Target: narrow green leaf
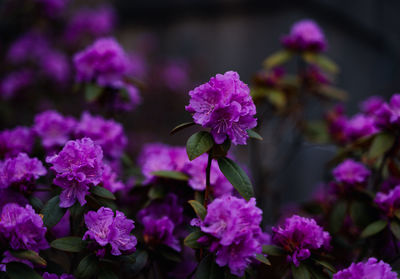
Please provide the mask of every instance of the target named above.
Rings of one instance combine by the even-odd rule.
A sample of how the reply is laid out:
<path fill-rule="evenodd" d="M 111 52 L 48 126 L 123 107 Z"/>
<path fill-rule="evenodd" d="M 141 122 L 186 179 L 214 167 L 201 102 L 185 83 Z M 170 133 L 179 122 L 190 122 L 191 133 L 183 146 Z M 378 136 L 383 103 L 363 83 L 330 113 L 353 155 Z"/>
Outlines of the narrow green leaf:
<path fill-rule="evenodd" d="M 92 255 L 88 255 L 81 260 L 75 272 L 76 277 L 85 279 L 86 278 L 94 278 L 97 273 L 98 269 L 98 265 L 99 263 L 97 258 L 95 255 L 91 254 Z"/>
<path fill-rule="evenodd" d="M 287 255 L 287 253 L 283 248 L 273 245 L 263 245 L 262 250 L 263 253 L 268 255 L 271 256 L 282 256 Z"/>
<path fill-rule="evenodd" d="M 256 139 L 259 140 L 263 140 L 262 136 L 253 130 L 247 130 L 247 132 L 250 138 Z"/>
<path fill-rule="evenodd" d="M 261 262 L 267 265 L 271 265 L 270 261 L 262 254 L 256 254 L 256 259 Z"/>
<path fill-rule="evenodd" d="M 172 261 L 178 263 L 182 262 L 182 257 L 180 253 L 173 249 L 168 246 L 163 245 L 159 245 L 161 246 L 158 246 L 157 251 L 162 257 L 170 261 Z"/>
<path fill-rule="evenodd" d="M 186 148 L 188 156 L 190 161 L 209 151 L 213 146 L 214 145 L 214 141 L 212 135 L 208 132 L 204 131 L 200 131 L 192 135 L 188 140 L 186 144 Z"/>
<path fill-rule="evenodd" d="M 326 85 L 322 85 L 318 87 L 318 89 L 317 93 L 323 97 L 334 100 L 341 101 L 345 101 L 348 99 L 348 95 L 346 91 L 340 89 L 332 86 Z"/>
<path fill-rule="evenodd" d="M 322 69 L 331 73 L 335 74 L 339 72 L 339 69 L 336 63 L 334 62 L 329 58 L 323 55 L 315 53 L 309 52 L 303 55 L 304 60 L 308 62 L 309 63 L 316 65 Z"/>
<path fill-rule="evenodd" d="M 207 255 L 209 256 L 204 257 L 202 261 L 200 263 L 196 271 L 195 276 L 196 279 L 218 279 L 223 278 L 224 274 L 223 269 L 218 266 L 215 262 L 215 260 L 212 255 Z"/>
<path fill-rule="evenodd" d="M 374 235 L 377 234 L 383 230 L 388 224 L 386 220 L 379 220 L 370 224 L 362 231 L 361 236 L 362 238 L 366 238 Z"/>
<path fill-rule="evenodd" d="M 19 262 L 11 262 L 6 264 L 6 272 L 7 274 L 10 279 L 38 279 L 43 279 L 42 277 L 31 268 L 27 265 Z"/>
<path fill-rule="evenodd" d="M 346 214 L 347 207 L 347 203 L 343 201 L 336 204 L 331 214 L 330 223 L 330 228 L 333 233 L 334 233 L 338 232 L 341 228 L 343 224 Z"/>
<path fill-rule="evenodd" d="M 319 260 L 314 259 L 315 262 L 328 270 L 334 273 L 338 272 L 337 271 L 334 266 L 333 266 L 329 263 L 325 261 Z"/>
<path fill-rule="evenodd" d="M 265 68 L 270 69 L 283 64 L 289 60 L 293 55 L 293 53 L 289 51 L 285 50 L 283 50 L 274 53 L 264 60 L 263 64 Z"/>
<path fill-rule="evenodd" d="M 99 197 L 111 200 L 116 200 L 116 198 L 114 194 L 108 190 L 103 187 L 99 186 L 94 186 L 96 187 L 92 187 L 90 191 L 91 193 Z"/>
<path fill-rule="evenodd" d="M 228 180 L 231 183 L 241 196 L 247 200 L 254 196 L 253 188 L 250 180 L 246 173 L 233 161 L 231 159 L 225 157 L 225 158 L 218 158 L 218 164 L 221 171 Z"/>
<path fill-rule="evenodd" d="M 101 268 L 99 275 L 98 274 L 98 279 L 118 279 L 118 277 L 112 270 L 102 267 L 104 268 Z"/>
<path fill-rule="evenodd" d="M 85 97 L 86 101 L 91 102 L 96 100 L 99 98 L 103 91 L 103 88 L 98 86 L 94 84 L 87 84 L 85 87 Z"/>
<path fill-rule="evenodd" d="M 184 245 L 191 248 L 196 249 L 201 248 L 201 245 L 197 242 L 200 237 L 204 235 L 205 234 L 200 231 L 196 231 L 191 233 L 184 239 Z"/>
<path fill-rule="evenodd" d="M 186 181 L 190 178 L 187 175 L 181 172 L 177 171 L 164 171 L 160 170 L 162 171 L 156 171 L 152 172 L 153 175 L 162 178 L 172 179 L 177 180 Z"/>
<path fill-rule="evenodd" d="M 396 218 L 400 220 L 400 210 L 396 210 L 394 213 L 394 214 L 396 217 Z"/>
<path fill-rule="evenodd" d="M 59 205 L 59 197 L 58 195 L 52 198 L 46 203 L 41 212 L 43 216 L 43 220 L 44 224 L 47 228 L 51 228 L 57 224 L 65 214 L 66 210 L 65 208 L 60 208 Z"/>
<path fill-rule="evenodd" d="M 400 224 L 396 221 L 392 221 L 390 224 L 390 228 L 394 236 L 399 240 L 400 240 Z"/>
<path fill-rule="evenodd" d="M 41 257 L 37 252 L 30 250 L 22 250 L 18 251 L 10 251 L 13 256 L 17 258 L 24 259 L 31 261 L 31 262 L 42 266 L 46 266 L 47 264 L 46 260 Z"/>
<path fill-rule="evenodd" d="M 70 237 L 66 237 L 57 239 L 51 242 L 51 247 L 52 247 L 56 249 L 68 252 L 80 252 L 84 250 L 86 246 L 86 243 L 80 237 L 76 237 L 72 236 Z"/>
<path fill-rule="evenodd" d="M 199 202 L 195 200 L 191 200 L 187 202 L 191 205 L 191 206 L 195 212 L 198 217 L 203 220 L 204 220 L 205 216 L 206 216 L 207 212 L 204 206 Z"/>
<path fill-rule="evenodd" d="M 184 129 L 192 126 L 196 124 L 197 123 L 191 122 L 186 122 L 184 123 L 183 123 L 177 126 L 170 131 L 171 136 L 172 135 Z"/>
<path fill-rule="evenodd" d="M 308 270 L 305 265 L 301 264 L 297 268 L 293 263 L 291 266 L 292 274 L 294 279 L 310 279 L 311 277 L 311 276 Z"/>
<path fill-rule="evenodd" d="M 372 159 L 373 158 L 377 158 L 384 155 L 393 145 L 395 141 L 395 137 L 394 135 L 389 133 L 384 132 L 375 136 L 373 140 L 370 148 L 368 153 L 368 157 Z"/>

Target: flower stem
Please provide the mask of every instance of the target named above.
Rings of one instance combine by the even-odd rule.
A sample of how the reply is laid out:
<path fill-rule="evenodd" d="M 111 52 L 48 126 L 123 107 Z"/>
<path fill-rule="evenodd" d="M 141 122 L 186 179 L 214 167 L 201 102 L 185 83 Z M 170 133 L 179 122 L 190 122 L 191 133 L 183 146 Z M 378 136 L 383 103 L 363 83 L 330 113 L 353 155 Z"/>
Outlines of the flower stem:
<path fill-rule="evenodd" d="M 207 208 L 208 204 L 210 188 L 210 174 L 212 161 L 212 157 L 211 153 L 208 153 L 208 161 L 206 169 L 206 186 L 204 200 L 204 207 Z"/>

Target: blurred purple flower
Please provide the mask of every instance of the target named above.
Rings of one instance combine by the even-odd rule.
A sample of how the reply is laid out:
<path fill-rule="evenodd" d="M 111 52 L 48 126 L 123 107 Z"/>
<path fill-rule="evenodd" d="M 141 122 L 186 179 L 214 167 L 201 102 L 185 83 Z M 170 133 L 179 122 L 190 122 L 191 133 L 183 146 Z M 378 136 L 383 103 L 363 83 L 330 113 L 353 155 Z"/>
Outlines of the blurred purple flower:
<path fill-rule="evenodd" d="M 67 56 L 60 52 L 56 51 L 50 51 L 45 55 L 43 55 L 39 61 L 40 65 L 45 76 L 56 82 L 60 83 L 64 83 L 69 80 L 70 74 L 70 67 L 69 62 Z"/>
<path fill-rule="evenodd" d="M 103 169 L 103 153 L 101 147 L 97 145 L 89 138 L 83 138 L 83 139 L 72 141 L 68 141 L 59 153 L 46 158 L 46 162 L 54 165 L 50 168 L 58 174 L 52 183 L 64 189 L 60 196 L 60 207 L 66 208 L 72 206 L 77 199 L 81 205 L 86 203 L 85 197 L 88 193 L 90 185 L 98 185 L 101 181 Z"/>
<path fill-rule="evenodd" d="M 32 150 L 34 142 L 34 138 L 32 130 L 29 128 L 20 126 L 15 128 L 11 130 L 5 130 L 0 133 L 0 155 L 1 155 L 7 158 L 17 156 L 21 152 L 27 153 L 29 154 Z"/>
<path fill-rule="evenodd" d="M 110 243 L 111 247 L 111 254 L 115 256 L 122 255 L 121 251 L 126 252 L 134 252 L 137 242 L 136 237 L 129 234 L 134 228 L 134 222 L 126 218 L 126 216 L 121 212 L 117 210 L 115 217 L 113 211 L 109 208 L 102 207 L 96 211 L 89 211 L 84 218 L 88 231 L 84 234 L 83 239 L 91 239 L 96 241 L 99 245 L 103 247 Z"/>
<path fill-rule="evenodd" d="M 184 90 L 189 84 L 190 78 L 189 80 L 188 65 L 182 61 L 169 61 L 164 67 L 162 71 L 162 76 L 167 87 L 169 89 L 173 91 Z"/>
<path fill-rule="evenodd" d="M 364 165 L 355 161 L 351 159 L 346 159 L 334 169 L 332 173 L 335 178 L 338 182 L 347 184 L 348 185 L 353 185 L 366 183 L 371 173 Z"/>
<path fill-rule="evenodd" d="M 293 215 L 292 217 L 286 219 L 282 226 L 272 228 L 273 232 L 273 242 L 280 246 L 290 253 L 288 260 L 293 262 L 297 266 L 299 266 L 300 262 L 310 257 L 312 250 L 317 250 L 321 248 L 329 248 L 331 237 L 328 232 L 324 231 L 323 228 L 318 225 L 314 219 L 306 218 L 297 215 Z"/>
<path fill-rule="evenodd" d="M 56 274 L 53 274 L 46 272 L 43 275 L 43 279 L 74 279 L 76 278 L 72 275 L 68 274 L 64 274 L 60 275 L 60 276 Z"/>
<path fill-rule="evenodd" d="M 377 110 L 379 110 L 381 106 L 385 103 L 382 97 L 378 96 L 372 96 L 368 98 L 360 104 L 361 112 L 367 114 L 365 115 L 373 116 L 376 114 Z"/>
<path fill-rule="evenodd" d="M 256 109 L 250 94 L 250 88 L 239 79 L 239 75 L 236 72 L 230 71 L 223 75 L 218 74 L 210 79 L 210 81 L 197 87 L 193 90 L 189 92 L 191 98 L 188 106 L 186 106 L 186 110 L 192 113 L 194 121 L 204 127 L 211 128 L 211 132 L 217 144 L 222 144 L 227 137 L 231 140 L 233 144 L 246 144 L 248 137 L 247 130 L 253 128 L 257 125 L 257 120 L 253 117 L 256 113 Z"/>
<path fill-rule="evenodd" d="M 340 271 L 333 275 L 333 279 L 359 279 L 363 278 L 368 279 L 398 279 L 397 273 L 393 271 L 390 265 L 382 261 L 379 261 L 375 258 L 370 258 L 365 262 L 353 263 L 346 269 Z"/>
<path fill-rule="evenodd" d="M 318 24 L 312 20 L 306 19 L 297 22 L 292 26 L 290 34 L 283 37 L 282 42 L 283 46 L 289 49 L 299 51 L 311 51 L 320 52 L 325 50 L 327 43 L 324 35 Z"/>
<path fill-rule="evenodd" d="M 46 14 L 47 15 L 51 17 L 55 17 L 59 15 L 66 7 L 67 4 L 69 0 L 34 0 L 38 3 L 41 4 L 43 9 Z"/>
<path fill-rule="evenodd" d="M 394 216 L 394 212 L 398 209 L 400 208 L 400 184 L 393 189 L 387 193 L 379 192 L 377 193 L 375 198 L 374 201 L 382 211 L 384 211 L 387 216 L 392 217 Z"/>
<path fill-rule="evenodd" d="M 3 259 L 1 260 L 0 267 L 0 271 L 6 272 L 6 264 L 12 262 L 19 262 L 27 265 L 32 268 L 34 268 L 33 264 L 29 261 L 29 260 L 16 257 L 11 254 L 10 251 L 5 251 L 3 254 Z"/>
<path fill-rule="evenodd" d="M 33 80 L 33 74 L 30 70 L 26 69 L 23 69 L 18 71 L 12 72 L 10 73 L 1 80 L 0 90 L 0 94 L 4 99 L 8 99 L 14 96 L 19 92 L 24 89 L 28 87 L 32 84 Z"/>
<path fill-rule="evenodd" d="M 117 191 L 122 190 L 126 188 L 124 184 L 121 181 L 117 180 L 117 175 L 108 164 L 104 164 L 101 185 L 113 193 Z"/>
<path fill-rule="evenodd" d="M 358 138 L 369 136 L 377 133 L 379 130 L 376 125 L 376 123 L 373 117 L 364 115 L 365 114 L 357 114 L 348 120 L 345 130 L 346 137 L 349 139 L 353 140 L 360 139 Z"/>
<path fill-rule="evenodd" d="M 13 203 L 9 203 L 3 207 L 0 218 L 0 232 L 3 237 L 8 240 L 11 248 L 16 250 L 20 249 L 31 250 L 38 252 L 40 250 L 50 248 L 45 237 L 47 228 L 43 226 L 43 220 L 33 209 L 29 204 L 23 207 Z"/>
<path fill-rule="evenodd" d="M 50 49 L 50 45 L 46 37 L 39 33 L 32 31 L 26 33 L 21 36 L 14 42 L 13 42 L 8 51 L 7 55 L 7 59 L 11 62 L 15 64 L 34 61 L 35 63 L 39 59 L 46 56 Z"/>

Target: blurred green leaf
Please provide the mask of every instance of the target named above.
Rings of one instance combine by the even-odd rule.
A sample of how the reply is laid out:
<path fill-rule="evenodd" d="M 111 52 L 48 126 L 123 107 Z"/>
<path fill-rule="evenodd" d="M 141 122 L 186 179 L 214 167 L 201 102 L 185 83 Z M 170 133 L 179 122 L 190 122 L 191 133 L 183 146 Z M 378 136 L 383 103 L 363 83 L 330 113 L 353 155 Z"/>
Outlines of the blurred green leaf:
<path fill-rule="evenodd" d="M 118 276 L 111 270 L 104 267 L 103 266 L 100 270 L 98 277 L 98 279 L 118 279 Z"/>
<path fill-rule="evenodd" d="M 394 135 L 389 133 L 384 132 L 378 134 L 374 137 L 370 148 L 368 153 L 368 157 L 371 159 L 377 158 L 384 155 L 393 145 L 395 141 L 395 137 Z"/>
<path fill-rule="evenodd" d="M 287 255 L 287 253 L 283 248 L 273 245 L 263 245 L 262 250 L 263 253 L 268 255 L 271 256 L 283 256 Z"/>
<path fill-rule="evenodd" d="M 347 207 L 347 203 L 343 201 L 336 204 L 331 214 L 330 223 L 330 227 L 332 232 L 334 233 L 338 232 L 341 228 L 345 218 L 346 214 Z"/>
<path fill-rule="evenodd" d="M 203 258 L 203 259 L 198 266 L 195 274 L 195 278 L 198 279 L 219 279 L 223 278 L 224 274 L 223 269 L 218 266 L 215 261 L 214 257 L 211 255 L 207 255 L 207 256 Z"/>
<path fill-rule="evenodd" d="M 201 246 L 197 241 L 200 237 L 204 235 L 204 233 L 198 230 L 191 233 L 184 239 L 184 245 L 191 248 L 196 249 L 201 248 Z"/>
<path fill-rule="evenodd" d="M 67 252 L 75 252 L 75 253 L 83 251 L 86 247 L 86 244 L 84 240 L 83 241 L 81 237 L 69 236 L 71 237 L 66 237 L 57 239 L 51 242 L 51 247 L 52 247 L 59 250 Z"/>
<path fill-rule="evenodd" d="M 302 264 L 300 264 L 297 268 L 293 263 L 291 266 L 292 274 L 294 279 L 310 279 L 311 277 L 311 275 L 308 270 L 306 266 Z"/>
<path fill-rule="evenodd" d="M 329 263 L 325 261 L 314 259 L 315 262 L 328 270 L 334 273 L 338 272 L 337 271 L 334 266 Z"/>
<path fill-rule="evenodd" d="M 314 121 L 312 122 L 308 122 L 306 125 L 305 134 L 308 140 L 315 143 L 324 144 L 329 142 L 330 138 L 326 124 L 324 121 Z"/>
<path fill-rule="evenodd" d="M 307 52 L 303 54 L 303 59 L 307 62 L 311 64 L 313 64 L 319 67 L 324 70 L 333 74 L 337 74 L 339 71 L 339 69 L 336 63 L 334 62 L 329 58 L 321 54 L 316 53 L 312 52 Z"/>
<path fill-rule="evenodd" d="M 10 279 L 42 279 L 44 278 L 37 273 L 31 268 L 27 265 L 19 262 L 11 262 L 6 264 L 6 272 Z"/>
<path fill-rule="evenodd" d="M 283 50 L 276 52 L 271 55 L 264 60 L 263 64 L 265 68 L 270 69 L 283 64 L 293 57 L 293 53 L 291 52 L 286 50 Z"/>
<path fill-rule="evenodd" d="M 86 101 L 91 102 L 92 102 L 98 99 L 101 95 L 103 91 L 103 88 L 95 84 L 88 83 L 90 84 L 86 84 L 85 89 L 85 97 Z"/>
<path fill-rule="evenodd" d="M 388 224 L 386 220 L 379 220 L 370 224 L 362 231 L 361 236 L 362 238 L 366 238 L 377 234 L 383 230 L 384 229 L 385 229 Z"/>
<path fill-rule="evenodd" d="M 97 258 L 95 255 L 91 254 L 92 255 L 88 255 L 81 260 L 75 272 L 76 277 L 85 279 L 86 278 L 91 278 L 95 277 L 98 271 L 98 269 L 99 263 Z"/>
<path fill-rule="evenodd" d="M 108 190 L 103 187 L 99 186 L 93 186 L 95 187 L 91 187 L 90 192 L 95 195 L 99 197 L 112 200 L 116 200 L 116 198 L 114 194 Z"/>
<path fill-rule="evenodd" d="M 332 86 L 326 85 L 322 85 L 318 87 L 318 89 L 317 93 L 322 96 L 327 98 L 339 101 L 346 101 L 348 98 L 346 91 L 340 89 Z"/>
<path fill-rule="evenodd" d="M 259 140 L 263 140 L 262 136 L 255 131 L 253 130 L 247 130 L 247 132 L 250 138 L 256 139 Z"/>
<path fill-rule="evenodd" d="M 31 262 L 42 266 L 46 266 L 47 265 L 46 260 L 41 257 L 37 252 L 31 250 L 27 250 L 13 251 L 10 250 L 10 252 L 13 256 L 17 258 L 29 260 Z"/>
<path fill-rule="evenodd" d="M 133 277 L 140 273 L 142 269 L 146 266 L 148 259 L 148 253 L 144 250 L 137 250 L 134 254 L 134 256 L 136 260 L 134 264 L 130 264 L 127 266 L 129 270 L 130 275 Z"/>
<path fill-rule="evenodd" d="M 256 254 L 256 259 L 261 262 L 267 265 L 271 265 L 270 261 L 262 254 Z"/>
<path fill-rule="evenodd" d="M 65 208 L 60 208 L 59 205 L 60 198 L 59 200 L 59 195 L 52 197 L 47 203 L 46 203 L 41 212 L 43 216 L 43 220 L 44 224 L 47 228 L 51 228 L 57 224 L 65 214 L 66 210 Z"/>
<path fill-rule="evenodd" d="M 164 171 L 160 170 L 162 171 L 155 171 L 150 174 L 152 174 L 157 177 L 169 179 L 179 180 L 186 181 L 190 178 L 185 174 L 181 172 L 177 171 Z"/>
<path fill-rule="evenodd" d="M 191 205 L 191 206 L 195 212 L 198 217 L 203 220 L 204 220 L 205 216 L 206 216 L 207 212 L 206 208 L 199 202 L 195 200 L 191 200 L 187 202 Z"/>
<path fill-rule="evenodd" d="M 38 198 L 34 196 L 30 196 L 29 199 L 29 201 L 33 208 L 37 211 L 41 211 L 44 205 L 42 201 Z"/>
<path fill-rule="evenodd" d="M 190 127 L 194 125 L 196 125 L 196 123 L 192 122 L 187 122 L 183 123 L 173 128 L 170 132 L 171 136 L 172 135 L 186 128 Z"/>
<path fill-rule="evenodd" d="M 390 227 L 391 231 L 395 237 L 399 240 L 400 240 L 400 226 L 399 222 L 395 221 L 393 221 L 390 223 Z"/>
<path fill-rule="evenodd" d="M 231 183 L 241 196 L 247 200 L 254 196 L 253 188 L 250 180 L 246 173 L 233 161 L 230 159 L 225 157 L 218 159 L 218 164 L 221 171 L 228 180 Z"/>
<path fill-rule="evenodd" d="M 207 152 L 213 147 L 214 143 L 214 141 L 212 135 L 208 132 L 204 131 L 200 131 L 192 135 L 188 140 L 186 146 L 187 153 L 190 161 L 191 161 L 203 154 Z"/>

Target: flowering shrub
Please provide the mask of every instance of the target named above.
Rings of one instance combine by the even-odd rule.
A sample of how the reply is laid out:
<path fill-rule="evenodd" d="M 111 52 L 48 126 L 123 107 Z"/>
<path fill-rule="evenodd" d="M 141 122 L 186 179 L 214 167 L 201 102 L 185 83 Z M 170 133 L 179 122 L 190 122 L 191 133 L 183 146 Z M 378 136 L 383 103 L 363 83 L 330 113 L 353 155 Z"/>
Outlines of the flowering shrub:
<path fill-rule="evenodd" d="M 360 111 L 352 116 L 347 116 L 342 104 L 348 94 L 333 85 L 339 67 L 323 53 L 329 45 L 322 30 L 313 20 L 298 21 L 281 41 L 283 49 L 268 57 L 248 86 L 234 70 L 214 75 L 209 81 L 190 89 L 189 62 L 168 58 L 151 66 L 149 59 L 155 41 L 149 37 L 134 51 L 123 45 L 124 41 L 113 37 L 117 21 L 116 14 L 110 6 L 80 8 L 68 17 L 61 17 L 69 3 L 65 0 L 28 1 L 40 23 L 47 21 L 46 28 L 28 28 L 7 46 L 4 62 L 8 68 L 0 82 L 0 100 L 6 108 L 16 99 L 34 108 L 25 126 L 13 126 L 4 120 L 9 128 L 0 130 L 0 278 L 42 278 L 46 279 L 103 278 L 271 278 L 395 279 L 400 268 L 400 176 L 399 153 L 400 94 L 395 94 L 387 101 L 376 95 L 360 103 Z M 264 192 L 275 198 L 273 190 L 261 191 L 262 182 L 274 171 L 263 166 L 263 127 L 269 126 L 271 115 L 282 122 L 293 121 L 292 133 L 311 143 L 336 145 L 338 153 L 328 162 L 329 174 L 314 196 L 272 223 L 269 213 L 262 201 Z M 169 94 L 187 90 L 188 102 L 178 108 L 193 120 L 183 123 L 171 130 L 171 134 L 190 133 L 185 146 L 174 146 L 151 140 L 151 136 L 129 131 L 125 116 L 146 100 L 151 100 L 153 90 Z M 309 108 L 306 99 L 330 105 L 328 110 L 323 109 L 318 120 L 311 119 L 306 112 Z M 235 152 L 238 145 L 251 145 L 251 166 L 245 166 Z M 290 74 L 289 60 L 297 64 L 297 72 Z M 279 130 L 268 136 L 282 142 Z M 281 171 L 278 159 L 271 164 Z M 4 4 L 12 12 L 12 0 Z M 65 96 L 56 95 L 57 90 L 65 90 Z M 70 112 L 70 104 L 80 111 Z M 173 114 L 174 103 L 167 106 Z M 12 107 L 17 113 L 25 108 Z"/>

